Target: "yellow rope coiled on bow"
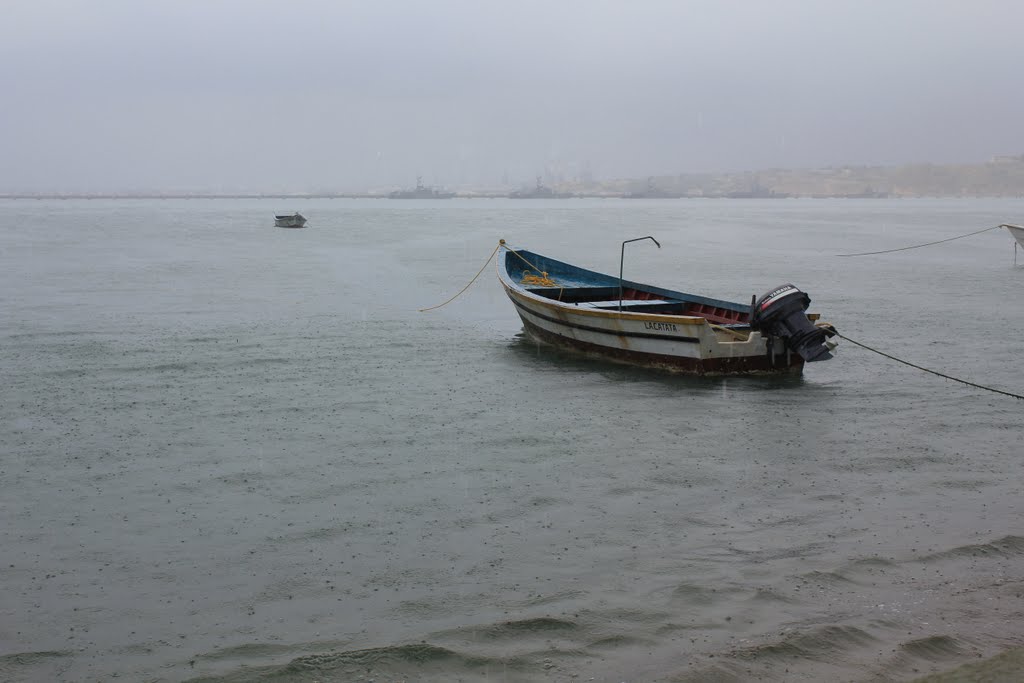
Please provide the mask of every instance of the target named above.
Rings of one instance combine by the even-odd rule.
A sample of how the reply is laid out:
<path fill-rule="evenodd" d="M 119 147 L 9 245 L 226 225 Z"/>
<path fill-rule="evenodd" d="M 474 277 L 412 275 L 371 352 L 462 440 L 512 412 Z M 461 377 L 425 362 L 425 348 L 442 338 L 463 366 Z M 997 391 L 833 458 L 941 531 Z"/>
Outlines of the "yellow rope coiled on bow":
<path fill-rule="evenodd" d="M 547 272 L 542 271 L 540 275 L 536 275 L 527 270 L 524 273 L 520 283 L 526 285 L 532 285 L 550 287 L 554 287 L 558 285 L 554 280 L 549 277 Z"/>
<path fill-rule="evenodd" d="M 560 289 L 558 300 L 561 301 L 564 291 L 564 287 L 548 276 L 547 271 L 542 271 L 515 250 L 505 245 L 504 240 L 500 240 L 499 246 L 505 246 L 513 254 L 535 271 L 541 273 L 541 275 L 535 275 L 526 269 L 519 284 L 549 287 L 559 287 Z"/>

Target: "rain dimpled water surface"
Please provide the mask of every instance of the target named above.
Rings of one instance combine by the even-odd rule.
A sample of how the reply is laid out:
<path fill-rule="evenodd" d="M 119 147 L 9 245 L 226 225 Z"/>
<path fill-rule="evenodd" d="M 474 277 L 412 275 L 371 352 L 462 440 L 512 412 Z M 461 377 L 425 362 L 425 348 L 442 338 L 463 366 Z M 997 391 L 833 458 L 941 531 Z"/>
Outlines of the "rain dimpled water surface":
<path fill-rule="evenodd" d="M 1 676 L 4 680 L 290 681 L 613 681 L 909 679 L 1021 643 L 1024 554 L 1020 402 L 907 368 L 843 341 L 834 360 L 808 365 L 800 378 L 686 378 L 577 358 L 530 342 L 490 269 L 453 303 L 426 313 L 468 283 L 500 239 L 599 271 L 617 273 L 621 240 L 653 234 L 664 247 L 627 249 L 625 272 L 630 279 L 741 302 L 788 281 L 811 294 L 811 307 L 849 337 L 940 372 L 1016 393 L 1024 392 L 1024 374 L 1016 355 L 1024 322 L 1023 266 L 1014 267 L 1012 239 L 1002 230 L 899 254 L 843 259 L 836 254 L 901 247 L 970 232 L 1024 215 L 1022 201 L 900 200 L 459 201 L 277 200 L 6 200 L 0 203 L 0 372 Z M 300 210 L 310 221 L 304 230 L 274 229 L 273 215 Z"/>

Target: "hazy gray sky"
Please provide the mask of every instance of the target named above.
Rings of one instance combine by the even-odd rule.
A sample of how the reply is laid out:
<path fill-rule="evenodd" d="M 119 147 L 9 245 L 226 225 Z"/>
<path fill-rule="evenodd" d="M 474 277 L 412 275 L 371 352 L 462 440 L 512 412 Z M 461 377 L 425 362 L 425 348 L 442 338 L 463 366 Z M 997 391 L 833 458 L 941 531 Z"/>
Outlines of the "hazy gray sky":
<path fill-rule="evenodd" d="M 1024 4 L 1013 0 L 704 0 L 406 0 L 4 0 L 0 28 L 0 191 L 151 189 L 360 189 L 414 183 L 417 175 L 439 186 L 529 181 L 549 167 L 570 173 L 586 164 L 599 179 L 703 171 L 925 161 L 982 161 L 993 155 L 1024 153 L 1024 90 L 1021 75 Z"/>

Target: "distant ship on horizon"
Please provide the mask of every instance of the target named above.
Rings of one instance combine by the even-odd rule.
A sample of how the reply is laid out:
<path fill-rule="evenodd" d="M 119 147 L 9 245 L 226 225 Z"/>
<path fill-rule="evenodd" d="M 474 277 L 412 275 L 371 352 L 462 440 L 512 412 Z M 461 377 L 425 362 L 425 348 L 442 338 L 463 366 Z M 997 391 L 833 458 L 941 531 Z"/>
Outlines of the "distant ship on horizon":
<path fill-rule="evenodd" d="M 634 199 L 653 198 L 671 198 L 675 199 L 682 198 L 684 194 L 677 192 L 669 192 L 655 186 L 653 177 L 648 177 L 646 190 L 625 194 L 624 198 Z"/>
<path fill-rule="evenodd" d="M 422 177 L 417 175 L 417 183 L 415 189 L 411 190 L 400 190 L 389 193 L 388 197 L 392 199 L 444 199 L 453 198 L 456 196 L 454 192 L 443 192 L 422 184 Z"/>
<path fill-rule="evenodd" d="M 532 189 L 526 189 L 513 192 L 509 195 L 509 198 L 523 199 L 544 198 L 569 198 L 573 196 L 572 194 L 562 194 L 554 192 L 551 188 L 543 185 L 539 175 L 536 179 L 536 186 Z"/>

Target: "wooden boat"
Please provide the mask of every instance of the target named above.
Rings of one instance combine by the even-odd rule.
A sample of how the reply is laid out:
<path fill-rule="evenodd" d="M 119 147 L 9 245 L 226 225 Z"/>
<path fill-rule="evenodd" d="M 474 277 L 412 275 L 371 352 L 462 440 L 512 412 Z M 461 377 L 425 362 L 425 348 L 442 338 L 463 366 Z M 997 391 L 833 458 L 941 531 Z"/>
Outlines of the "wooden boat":
<path fill-rule="evenodd" d="M 307 220 L 307 219 L 297 212 L 295 214 L 289 215 L 275 215 L 275 226 L 285 228 L 303 228 Z"/>
<path fill-rule="evenodd" d="M 801 372 L 805 362 L 831 359 L 833 327 L 806 313 L 811 298 L 789 283 L 775 288 L 747 305 L 646 285 L 580 268 L 527 250 L 510 247 L 502 240 L 499 246 L 498 278 L 521 318 L 526 332 L 540 342 L 628 364 L 700 375 Z"/>

